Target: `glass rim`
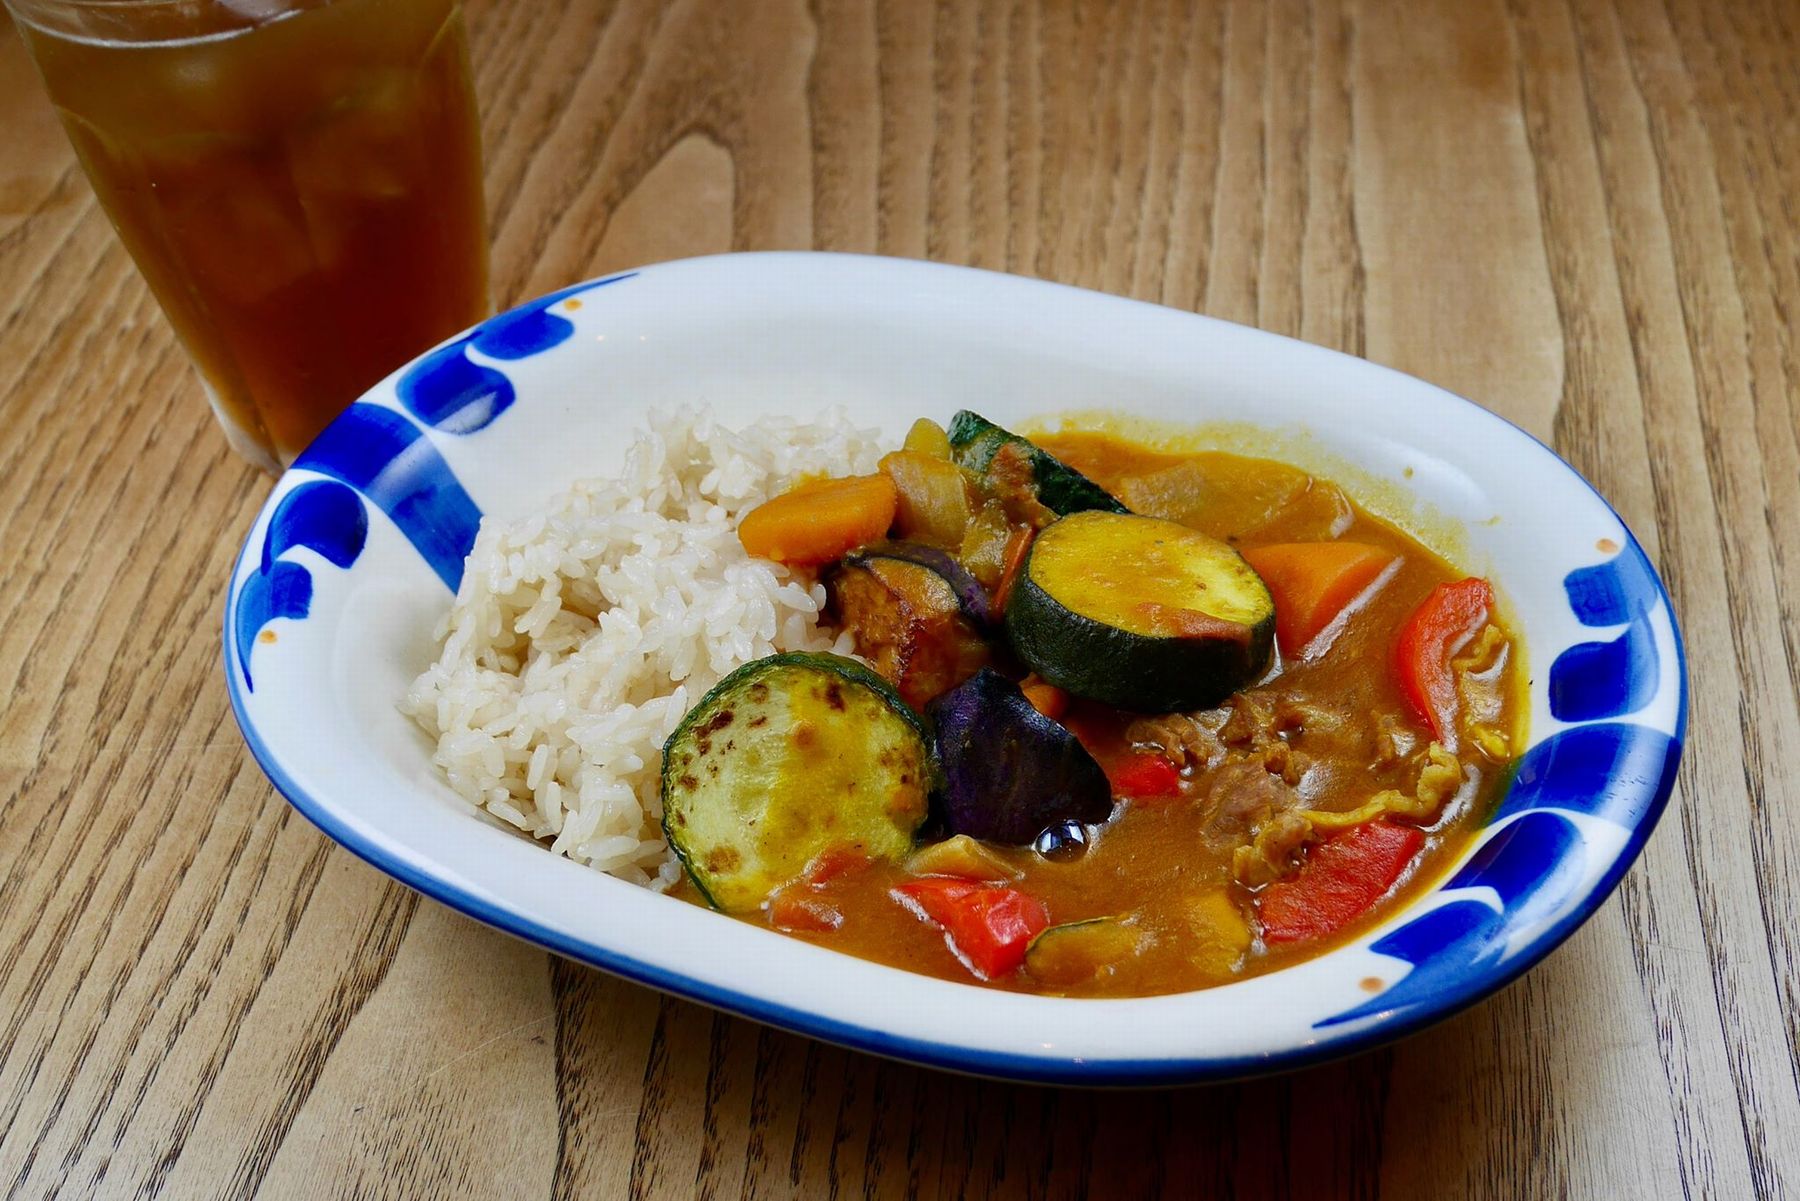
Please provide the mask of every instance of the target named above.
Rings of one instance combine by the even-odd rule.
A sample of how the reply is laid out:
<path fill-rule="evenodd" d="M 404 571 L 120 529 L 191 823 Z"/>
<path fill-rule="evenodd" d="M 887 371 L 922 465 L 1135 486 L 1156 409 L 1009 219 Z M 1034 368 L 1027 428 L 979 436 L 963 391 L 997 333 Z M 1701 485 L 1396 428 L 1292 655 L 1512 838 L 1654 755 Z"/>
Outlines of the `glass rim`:
<path fill-rule="evenodd" d="M 249 22 L 260 23 L 294 12 L 329 5 L 333 0 L 287 0 L 278 12 L 266 14 L 244 11 L 231 0 L 0 0 L 0 8 L 5 8 L 17 18 L 26 18 L 27 13 L 90 11 L 122 12 L 184 7 L 229 14 Z"/>
<path fill-rule="evenodd" d="M 237 36 L 276 24 L 306 11 L 328 7 L 334 0 L 0 0 L 17 24 L 50 36 L 113 41 L 135 46 L 152 46 Z"/>

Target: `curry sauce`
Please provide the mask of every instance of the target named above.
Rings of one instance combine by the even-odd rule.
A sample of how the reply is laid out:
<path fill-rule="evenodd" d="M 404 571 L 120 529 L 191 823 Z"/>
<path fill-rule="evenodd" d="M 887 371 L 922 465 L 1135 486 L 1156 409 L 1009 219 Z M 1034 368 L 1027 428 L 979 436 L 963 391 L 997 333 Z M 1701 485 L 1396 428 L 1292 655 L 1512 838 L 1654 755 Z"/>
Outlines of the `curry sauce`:
<path fill-rule="evenodd" d="M 1068 696 L 1059 700 L 1055 718 L 1104 768 L 1115 789 L 1111 818 L 1049 831 L 1032 846 L 978 844 L 989 891 L 1024 895 L 1047 922 L 1023 967 L 992 974 L 987 987 L 1082 996 L 1136 996 L 1201 989 L 1277 969 L 1350 940 L 1445 874 L 1503 791 L 1524 723 L 1521 655 L 1490 607 L 1468 609 L 1475 584 L 1413 538 L 1361 509 L 1338 486 L 1287 465 L 1216 452 L 1170 454 L 1096 432 L 1038 437 L 1034 445 L 1119 500 L 1128 514 L 1176 522 L 1226 543 L 1255 565 L 1264 548 L 1329 543 L 1351 547 L 1379 570 L 1317 630 L 1284 623 L 1282 637 L 1306 635 L 1306 646 L 1282 645 L 1261 675 L 1212 705 L 1186 711 L 1147 714 Z M 942 874 L 916 861 L 851 857 L 791 883 L 748 917 L 836 951 L 955 981 L 988 974 L 907 891 L 918 879 Z M 1308 872 L 1324 872 L 1329 858 L 1383 854 L 1401 866 L 1368 907 L 1329 929 L 1277 916 Z M 1420 709 L 1420 682 L 1395 664 L 1433 605 L 1479 618 L 1431 645 L 1448 661 L 1425 689 L 1455 687 L 1453 720 Z M 1016 677 L 1024 670 L 1002 646 L 993 653 L 993 668 Z M 926 844 L 949 833 L 928 824 Z"/>

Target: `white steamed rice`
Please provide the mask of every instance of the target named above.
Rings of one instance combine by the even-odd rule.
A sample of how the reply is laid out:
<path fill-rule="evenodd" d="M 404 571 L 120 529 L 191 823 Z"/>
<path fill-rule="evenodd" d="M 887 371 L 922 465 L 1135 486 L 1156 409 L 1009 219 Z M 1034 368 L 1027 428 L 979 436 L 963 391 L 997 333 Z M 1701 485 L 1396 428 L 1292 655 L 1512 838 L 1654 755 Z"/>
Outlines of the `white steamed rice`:
<path fill-rule="evenodd" d="M 734 532 L 742 514 L 807 475 L 871 473 L 880 454 L 872 433 L 854 428 L 841 413 L 809 423 L 774 417 L 733 432 L 701 410 L 656 415 L 629 450 L 618 479 L 580 481 L 535 514 L 516 521 L 484 520 L 454 603 L 439 627 L 440 657 L 411 687 L 401 706 L 436 740 L 435 761 L 460 796 L 580 863 L 653 887 L 667 887 L 680 873 L 660 830 L 659 750 L 687 710 L 724 675 L 747 661 L 786 650 L 849 650 L 848 636 L 835 639 L 816 625 L 825 593 L 777 565 L 747 556 Z"/>

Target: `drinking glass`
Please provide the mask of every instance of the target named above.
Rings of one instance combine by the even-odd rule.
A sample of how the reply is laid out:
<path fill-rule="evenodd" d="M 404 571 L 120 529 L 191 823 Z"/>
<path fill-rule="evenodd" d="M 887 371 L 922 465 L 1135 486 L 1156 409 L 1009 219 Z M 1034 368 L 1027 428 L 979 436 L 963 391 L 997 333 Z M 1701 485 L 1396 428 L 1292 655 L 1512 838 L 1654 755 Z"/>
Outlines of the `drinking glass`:
<path fill-rule="evenodd" d="M 487 257 L 478 126 L 459 0 L 6 0 L 100 202 L 192 358 L 231 446 L 269 471 L 291 462 L 326 423 L 369 386 L 420 351 L 480 319 L 487 311 Z"/>

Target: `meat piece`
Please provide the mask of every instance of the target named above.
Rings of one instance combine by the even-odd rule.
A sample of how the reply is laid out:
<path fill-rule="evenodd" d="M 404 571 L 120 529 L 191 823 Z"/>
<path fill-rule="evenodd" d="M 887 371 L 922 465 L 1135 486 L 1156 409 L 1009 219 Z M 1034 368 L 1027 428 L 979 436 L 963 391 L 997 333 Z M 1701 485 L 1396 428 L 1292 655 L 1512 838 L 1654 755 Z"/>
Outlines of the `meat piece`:
<path fill-rule="evenodd" d="M 1279 707 L 1272 709 L 1263 702 L 1238 698 L 1228 708 L 1200 711 L 1194 714 L 1166 714 L 1136 719 L 1126 728 L 1126 737 L 1133 745 L 1155 750 L 1181 767 L 1208 771 L 1228 761 L 1254 762 L 1289 785 L 1298 785 L 1307 760 L 1278 735 L 1267 731 L 1280 728 Z M 1235 723 L 1232 746 L 1227 746 L 1221 731 Z M 1260 714 L 1264 725 L 1238 715 L 1243 711 Z"/>
<path fill-rule="evenodd" d="M 1384 788 L 1351 811 L 1310 810 L 1299 788 L 1315 761 L 1329 776 L 1346 774 L 1333 768 L 1333 760 L 1349 760 L 1368 765 L 1376 780 L 1356 770 L 1329 791 L 1395 780 L 1417 754 L 1415 735 L 1396 715 L 1321 704 L 1306 698 L 1252 692 L 1237 694 L 1221 709 L 1137 720 L 1127 734 L 1201 770 L 1197 794 L 1206 811 L 1208 845 L 1231 854 L 1234 878 L 1253 889 L 1281 878 L 1299 866 L 1301 848 L 1316 838 L 1387 816 L 1424 824 L 1434 820 L 1463 786 L 1464 770 L 1454 755 L 1435 743 L 1425 752 L 1411 791 Z"/>
<path fill-rule="evenodd" d="M 1428 750 L 1412 795 L 1391 789 L 1383 790 L 1352 811 L 1342 812 L 1278 808 L 1255 824 L 1253 838 L 1233 850 L 1233 876 L 1244 886 L 1256 889 L 1283 877 L 1299 866 L 1299 850 L 1313 838 L 1392 817 L 1418 822 L 1433 821 L 1463 786 L 1464 772 L 1458 760 L 1439 744 L 1433 742 Z"/>
<path fill-rule="evenodd" d="M 1316 732 L 1327 733 L 1342 728 L 1346 719 L 1333 711 L 1313 703 L 1288 697 L 1272 698 L 1257 692 L 1235 694 L 1228 703 L 1228 715 L 1218 734 L 1227 745 L 1261 750 L 1272 740 Z"/>
<path fill-rule="evenodd" d="M 1417 738 L 1407 723 L 1393 713 L 1382 713 L 1377 716 L 1373 731 L 1372 763 L 1375 768 L 1384 770 L 1397 766 L 1411 756 L 1417 744 Z"/>
<path fill-rule="evenodd" d="M 1285 741 L 1278 738 L 1270 741 L 1261 751 L 1259 757 L 1265 771 L 1280 778 L 1289 786 L 1297 786 L 1305 772 L 1305 758 Z"/>
<path fill-rule="evenodd" d="M 1240 693 L 1232 698 L 1216 739 L 1227 748 L 1227 756 L 1255 762 L 1290 785 L 1297 785 L 1304 774 L 1306 759 L 1290 745 L 1286 735 L 1302 730 L 1309 721 L 1326 728 L 1336 719 L 1326 711 L 1314 706 L 1288 699 L 1272 700 L 1254 693 Z"/>
<path fill-rule="evenodd" d="M 1126 728 L 1125 737 L 1135 746 L 1156 750 L 1179 767 L 1192 767 L 1197 770 L 1214 767 L 1226 756 L 1226 750 L 1215 731 L 1192 715 L 1175 713 L 1138 718 Z"/>
<path fill-rule="evenodd" d="M 1250 841 L 1257 830 L 1278 815 L 1298 809 L 1302 803 L 1297 791 L 1278 776 L 1270 774 L 1258 760 L 1232 760 L 1204 776 L 1197 799 L 1204 815 L 1204 838 L 1212 848 L 1221 853 L 1230 851 Z"/>
<path fill-rule="evenodd" d="M 1229 701 L 1230 715 L 1219 732 L 1221 740 L 1232 747 L 1256 747 L 1279 733 L 1276 724 L 1274 703 L 1267 698 L 1255 693 L 1238 693 Z"/>
<path fill-rule="evenodd" d="M 1351 723 L 1348 715 L 1304 699 L 1284 697 L 1276 702 L 1273 713 L 1274 728 L 1280 733 L 1301 736 L 1315 736 L 1337 732 Z"/>
<path fill-rule="evenodd" d="M 1370 757 L 1371 729 L 1372 719 L 1378 723 L 1380 718 L 1366 705 L 1353 698 L 1335 698 L 1338 703 L 1328 705 L 1312 699 L 1284 698 L 1275 704 L 1270 717 L 1271 727 L 1295 746 L 1319 758 L 1367 762 Z"/>

